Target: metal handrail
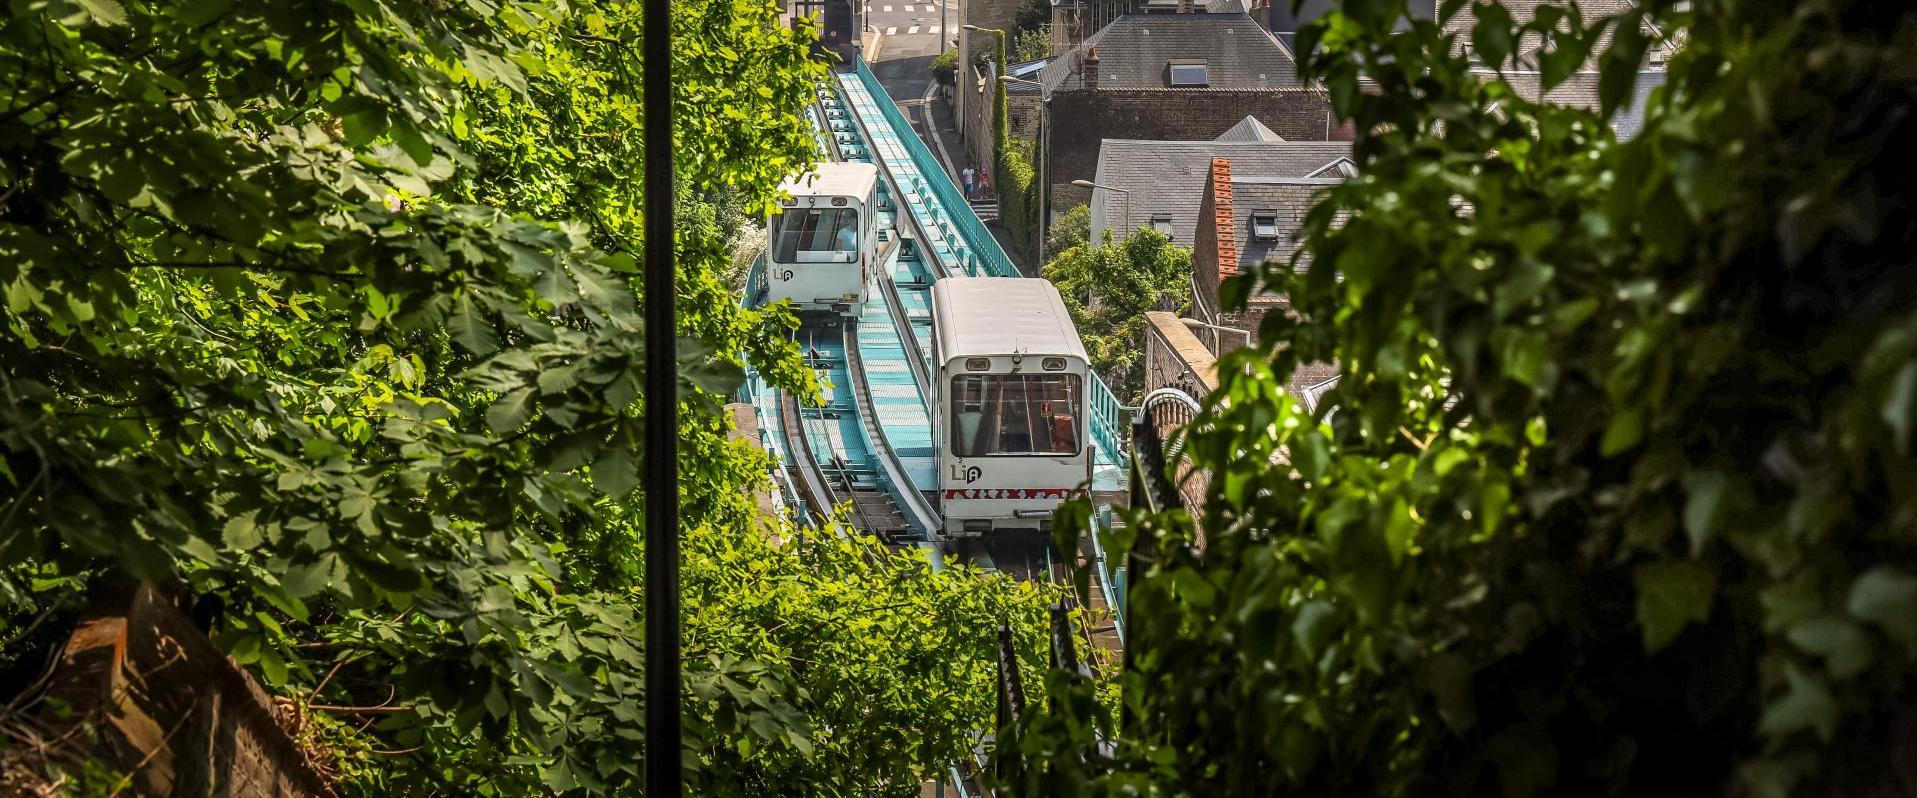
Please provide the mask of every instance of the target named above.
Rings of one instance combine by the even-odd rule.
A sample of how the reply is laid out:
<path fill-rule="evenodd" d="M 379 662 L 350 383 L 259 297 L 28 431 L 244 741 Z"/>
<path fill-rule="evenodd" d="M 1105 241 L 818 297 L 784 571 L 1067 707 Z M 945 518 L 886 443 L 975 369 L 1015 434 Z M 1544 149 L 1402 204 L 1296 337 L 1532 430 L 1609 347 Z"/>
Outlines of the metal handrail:
<path fill-rule="evenodd" d="M 1094 557 L 1093 570 L 1101 591 L 1106 599 L 1106 603 L 1112 614 L 1114 632 L 1122 645 L 1125 639 L 1124 628 L 1124 599 L 1114 587 L 1109 561 L 1105 554 L 1099 539 L 1099 533 L 1109 526 L 1109 517 L 1106 513 L 1109 507 L 1093 512 L 1090 534 Z"/>
<path fill-rule="evenodd" d="M 1092 376 L 1092 387 L 1087 393 L 1087 401 L 1093 421 L 1093 435 L 1097 443 L 1115 455 L 1125 450 L 1118 431 L 1123 425 L 1120 414 L 1127 408 L 1120 403 L 1100 376 L 1094 372 Z"/>
<path fill-rule="evenodd" d="M 960 236 L 974 255 L 980 257 L 989 272 L 995 276 L 1019 276 L 1019 271 L 960 194 L 943 167 L 890 99 L 875 75 L 865 63 L 860 62 L 855 72 L 864 89 L 874 100 L 892 131 L 904 147 L 939 204 L 945 208 L 945 216 L 955 222 Z M 880 157 L 873 147 L 874 158 Z"/>
<path fill-rule="evenodd" d="M 865 151 L 870 154 L 870 159 L 879 167 L 879 175 L 887 188 L 894 207 L 893 212 L 895 239 L 902 239 L 902 228 L 908 228 L 933 272 L 933 279 L 940 279 L 953 273 L 938 256 L 925 227 L 912 211 L 904 188 L 890 169 L 885 167 L 884 162 L 872 142 L 870 133 L 866 130 L 861 117 L 855 111 L 850 114 L 853 127 L 863 139 Z"/>

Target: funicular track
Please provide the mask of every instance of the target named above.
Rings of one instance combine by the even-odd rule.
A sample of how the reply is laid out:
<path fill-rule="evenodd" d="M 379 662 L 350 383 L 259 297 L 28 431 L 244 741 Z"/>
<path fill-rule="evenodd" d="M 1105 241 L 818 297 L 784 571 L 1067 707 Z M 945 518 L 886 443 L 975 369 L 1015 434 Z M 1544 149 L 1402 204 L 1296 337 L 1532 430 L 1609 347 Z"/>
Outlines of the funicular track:
<path fill-rule="evenodd" d="M 867 162 L 879 167 L 878 233 L 881 249 L 869 278 L 867 303 L 844 318 L 809 320 L 800 334 L 810 363 L 830 380 L 832 396 L 826 408 L 803 408 L 795 397 L 780 396 L 772 410 L 787 460 L 788 495 L 798 495 L 814 525 L 826 522 L 834 507 L 849 503 L 853 525 L 893 545 L 916 540 L 937 568 L 950 556 L 1023 580 L 1069 583 L 1069 563 L 1108 565 L 1092 541 L 1081 541 L 1077 551 L 1053 552 L 1048 533 L 995 534 L 988 539 L 944 540 L 940 535 L 932 390 L 935 368 L 930 354 L 931 285 L 951 275 L 1018 277 L 1019 273 L 863 63 L 822 86 L 811 116 L 822 150 L 833 160 Z M 1099 650 L 1090 655 L 1093 667 L 1116 667 L 1122 644 L 1120 623 L 1111 608 L 1118 602 L 1106 569 L 1100 568 L 1084 612 L 1076 614 L 1079 635 Z M 1118 406 L 1101 382 L 1090 390 L 1093 442 L 1100 448 L 1106 490 L 1113 490 L 1109 474 L 1120 469 Z M 979 760 L 960 763 L 948 772 L 957 795 L 979 796 Z"/>
<path fill-rule="evenodd" d="M 809 335 L 837 337 L 850 400 L 825 411 L 800 408 L 796 400 L 786 396 L 779 410 L 795 488 L 816 514 L 850 498 L 855 525 L 875 535 L 937 538 L 936 470 L 924 467 L 931 456 L 932 422 L 929 294 L 932 282 L 950 275 L 1017 277 L 1017 271 L 863 63 L 822 87 L 812 114 L 822 148 L 834 160 L 870 162 L 880 168 L 880 240 L 890 247 L 870 279 L 868 303 L 832 331 L 808 328 Z M 1123 629 L 1112 608 L 1118 601 L 1102 554 L 1091 541 L 1081 541 L 1077 551 L 1053 552 L 1045 535 L 1000 535 L 989 541 L 947 541 L 928 550 L 935 557 L 944 552 L 1023 580 L 1063 581 L 1070 562 L 1094 565 L 1099 570 L 1079 630 L 1102 652 L 1092 655 L 1095 665 L 1116 664 Z M 1092 391 L 1093 434 L 1105 472 L 1104 490 L 1113 490 L 1109 475 L 1120 462 L 1117 403 L 1100 382 Z M 807 416 L 826 413 L 849 414 L 837 431 L 843 438 L 856 426 L 867 448 L 865 462 L 858 463 L 814 445 L 822 419 Z"/>

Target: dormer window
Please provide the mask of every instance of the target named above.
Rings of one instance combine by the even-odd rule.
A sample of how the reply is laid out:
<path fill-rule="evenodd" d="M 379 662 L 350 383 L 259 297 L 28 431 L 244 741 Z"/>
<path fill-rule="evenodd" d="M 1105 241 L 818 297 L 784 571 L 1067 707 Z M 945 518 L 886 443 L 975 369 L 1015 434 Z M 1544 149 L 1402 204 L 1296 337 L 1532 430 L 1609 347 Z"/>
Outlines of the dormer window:
<path fill-rule="evenodd" d="M 1278 239 L 1277 212 L 1269 210 L 1260 210 L 1252 213 L 1250 219 L 1251 230 L 1253 238 L 1260 240 L 1273 240 Z"/>
<path fill-rule="evenodd" d="M 1207 64 L 1201 60 L 1193 62 L 1172 62 L 1168 64 L 1169 74 L 1169 84 L 1173 87 L 1204 87 L 1209 86 Z"/>
<path fill-rule="evenodd" d="M 1151 220 L 1151 225 L 1154 230 L 1163 235 L 1168 239 L 1173 238 L 1173 228 L 1170 216 L 1153 216 Z"/>

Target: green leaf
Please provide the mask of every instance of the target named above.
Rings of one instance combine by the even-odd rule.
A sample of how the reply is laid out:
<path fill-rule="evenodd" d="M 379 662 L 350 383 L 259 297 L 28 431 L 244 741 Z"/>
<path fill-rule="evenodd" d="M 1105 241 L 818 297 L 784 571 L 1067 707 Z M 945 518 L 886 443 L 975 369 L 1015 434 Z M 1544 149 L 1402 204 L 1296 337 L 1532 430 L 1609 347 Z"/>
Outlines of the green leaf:
<path fill-rule="evenodd" d="M 223 560 L 220 555 L 207 540 L 197 535 L 189 535 L 180 544 L 181 551 L 204 563 L 212 565 L 219 565 Z"/>
<path fill-rule="evenodd" d="M 229 519 L 223 527 L 222 538 L 224 544 L 228 549 L 252 550 L 262 542 L 262 538 L 258 531 L 255 521 L 258 511 L 247 511 Z"/>
<path fill-rule="evenodd" d="M 1616 410 L 1608 423 L 1600 445 L 1601 454 L 1608 457 L 1616 455 L 1636 445 L 1643 437 L 1644 407 L 1637 405 L 1630 405 Z"/>
<path fill-rule="evenodd" d="M 1665 560 L 1637 566 L 1633 571 L 1633 580 L 1637 591 L 1636 616 L 1643 633 L 1646 652 L 1655 653 L 1670 645 L 1687 624 L 1705 622 L 1710 617 L 1716 586 L 1716 574 L 1700 563 L 1690 560 Z"/>
<path fill-rule="evenodd" d="M 351 551 L 342 549 L 347 555 L 354 570 L 368 579 L 372 584 L 386 591 L 397 593 L 407 593 L 419 590 L 426 585 L 421 573 L 408 565 L 390 563 L 377 556 L 356 556 Z"/>
<path fill-rule="evenodd" d="M 1790 688 L 1783 697 L 1770 703 L 1760 719 L 1759 730 L 1764 734 L 1773 738 L 1781 738 L 1802 730 L 1814 730 L 1821 739 L 1827 742 L 1835 736 L 1840 719 L 1840 710 L 1825 681 L 1814 674 L 1808 674 L 1793 665 L 1787 667 L 1785 675 Z"/>
<path fill-rule="evenodd" d="M 563 265 L 556 263 L 548 263 L 533 287 L 540 297 L 555 306 L 565 305 L 578 301 L 579 297 L 573 280 Z"/>
<path fill-rule="evenodd" d="M 262 649 L 259 654 L 258 664 L 265 679 L 269 685 L 278 686 L 286 684 L 288 675 L 288 669 L 286 663 L 274 649 Z"/>
<path fill-rule="evenodd" d="M 387 111 L 383 106 L 376 104 L 367 104 L 353 110 L 342 118 L 345 142 L 348 147 L 355 149 L 363 148 L 384 133 L 388 129 Z"/>
<path fill-rule="evenodd" d="M 638 483 L 638 468 L 631 448 L 622 442 L 623 436 L 615 436 L 612 444 L 592 463 L 591 470 L 594 484 L 608 495 L 617 498 L 624 498 Z"/>
<path fill-rule="evenodd" d="M 1702 553 L 1722 519 L 1724 503 L 1730 482 L 1729 476 L 1721 470 L 1709 469 L 1688 472 L 1684 478 L 1687 498 L 1683 517 L 1693 556 Z"/>
<path fill-rule="evenodd" d="M 1910 451 L 1913 415 L 1917 415 L 1917 362 L 1908 362 L 1898 371 L 1881 407 L 1881 416 L 1894 433 L 1893 445 L 1900 454 L 1908 455 Z"/>
<path fill-rule="evenodd" d="M 1789 629 L 1788 638 L 1792 644 L 1807 652 L 1823 657 L 1832 675 L 1841 679 L 1857 675 L 1869 667 L 1874 654 L 1872 639 L 1855 625 L 1839 617 L 1825 616 L 1800 622 Z"/>
<path fill-rule="evenodd" d="M 479 307 L 470 293 L 463 293 L 455 303 L 453 312 L 448 322 L 454 340 L 474 355 L 485 356 L 499 349 L 497 334 L 483 309 Z"/>
<path fill-rule="evenodd" d="M 1876 626 L 1893 640 L 1912 650 L 1917 650 L 1917 578 L 1895 567 L 1880 565 L 1864 573 L 1852 584 L 1846 606 L 1852 616 Z"/>
<path fill-rule="evenodd" d="M 124 6 L 117 0 L 76 0 L 79 4 L 95 22 L 104 25 L 128 25 L 128 18 Z"/>
<path fill-rule="evenodd" d="M 1335 611 L 1329 603 L 1319 600 L 1312 600 L 1301 606 L 1291 628 L 1294 638 L 1309 660 L 1315 661 L 1322 652 L 1324 645 L 1334 630 L 1333 623 Z"/>
<path fill-rule="evenodd" d="M 534 404 L 533 400 L 534 390 L 532 386 L 526 386 L 503 395 L 486 410 L 486 418 L 489 428 L 495 433 L 505 434 L 520 429 L 530 417 Z"/>
<path fill-rule="evenodd" d="M 330 552 L 322 554 L 319 558 L 312 562 L 292 566 L 281 578 L 281 585 L 289 596 L 298 599 L 305 599 L 321 591 L 331 582 L 332 574 L 339 565 L 338 556 Z"/>

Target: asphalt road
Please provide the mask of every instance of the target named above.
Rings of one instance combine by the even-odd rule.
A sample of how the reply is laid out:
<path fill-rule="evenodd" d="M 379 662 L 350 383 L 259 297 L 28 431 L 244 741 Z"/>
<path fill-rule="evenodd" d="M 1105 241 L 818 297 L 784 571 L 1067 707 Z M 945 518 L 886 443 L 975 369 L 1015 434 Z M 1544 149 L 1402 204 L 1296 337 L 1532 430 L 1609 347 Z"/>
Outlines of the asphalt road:
<path fill-rule="evenodd" d="M 942 21 L 940 4 L 924 2 L 910 3 L 869 0 L 866 6 L 866 25 L 884 36 L 876 59 L 872 64 L 875 74 L 892 98 L 901 104 L 921 98 L 931 80 L 930 63 L 939 52 L 941 36 L 949 42 L 957 33 L 957 5 L 955 1 L 944 7 Z"/>

